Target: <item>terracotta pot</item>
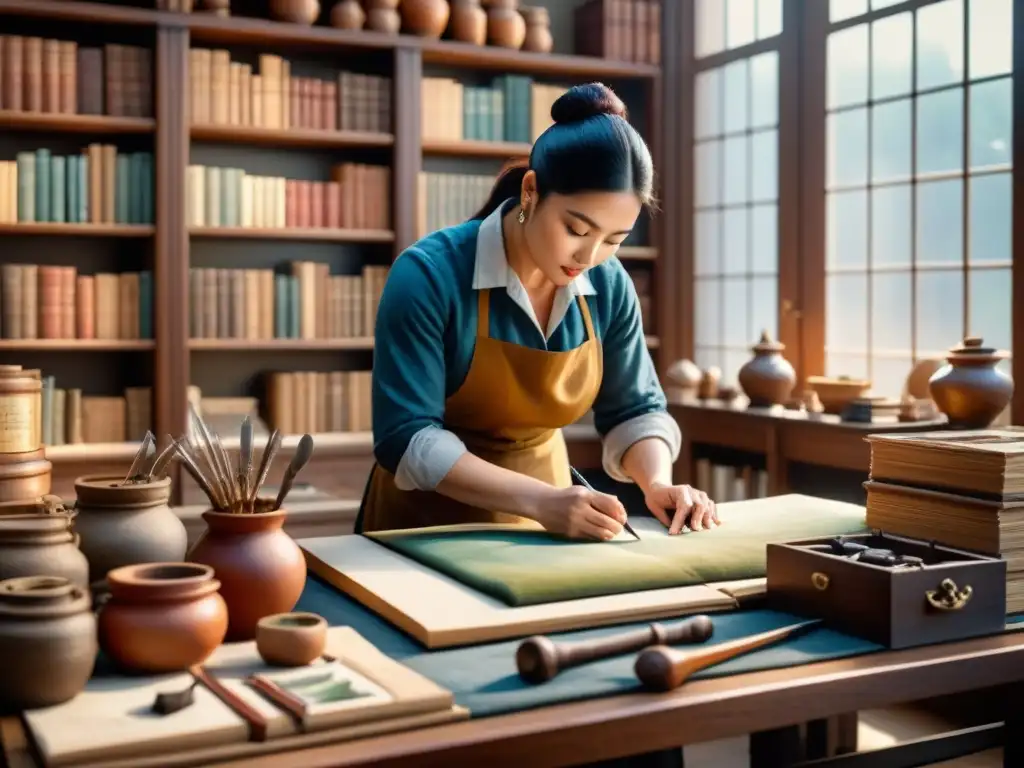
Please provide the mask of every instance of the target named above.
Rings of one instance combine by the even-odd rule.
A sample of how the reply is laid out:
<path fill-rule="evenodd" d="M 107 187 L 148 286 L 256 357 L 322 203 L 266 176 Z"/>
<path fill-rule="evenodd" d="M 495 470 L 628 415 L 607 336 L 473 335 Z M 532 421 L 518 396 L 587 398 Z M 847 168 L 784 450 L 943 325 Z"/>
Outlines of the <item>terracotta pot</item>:
<path fill-rule="evenodd" d="M 400 6 L 402 30 L 421 37 L 439 38 L 447 26 L 450 14 L 450 10 L 447 0 L 403 0 Z"/>
<path fill-rule="evenodd" d="M 221 594 L 227 603 L 229 614 L 228 641 L 253 640 L 258 620 L 270 615 L 292 611 L 305 586 L 306 564 L 301 549 L 283 529 L 287 513 L 283 510 L 250 514 L 236 514 L 208 511 L 203 514 L 207 529 L 188 554 L 188 561 L 210 565 L 221 582 Z"/>
<path fill-rule="evenodd" d="M 1006 352 L 984 347 L 982 338 L 968 337 L 960 345 L 951 349 L 946 358 L 948 364 L 934 373 L 929 381 L 930 394 L 939 410 L 947 416 L 950 426 L 955 428 L 978 429 L 988 427 L 1009 403 L 1013 396 L 1014 386 L 1012 379 L 994 366 L 1010 355 Z"/>
<path fill-rule="evenodd" d="M 488 42 L 492 45 L 514 49 L 520 49 L 523 45 L 526 33 L 526 22 L 518 10 L 518 0 L 491 0 L 487 13 L 488 25 Z"/>
<path fill-rule="evenodd" d="M 38 498 L 50 493 L 51 487 L 52 466 L 50 461 L 45 458 L 45 449 L 39 448 L 35 450 L 17 453 L 0 453 L 0 502 L 15 501 Z"/>
<path fill-rule="evenodd" d="M 763 331 L 758 344 L 750 348 L 755 356 L 741 368 L 738 375 L 739 384 L 748 398 L 750 407 L 766 407 L 785 404 L 790 397 L 796 382 L 794 367 L 781 355 L 786 346 L 772 340 L 767 331 Z"/>
<path fill-rule="evenodd" d="M 526 32 L 522 46 L 523 50 L 534 52 L 548 53 L 552 50 L 554 41 L 550 29 L 550 17 L 547 8 L 538 6 L 532 7 L 522 7 L 521 12 L 526 24 Z"/>
<path fill-rule="evenodd" d="M 334 5 L 331 11 L 330 20 L 332 27 L 340 29 L 357 30 L 362 29 L 366 21 L 366 15 L 358 0 L 342 0 Z"/>
<path fill-rule="evenodd" d="M 316 22 L 320 13 L 320 3 L 316 0 L 270 0 L 269 8 L 272 19 L 302 25 L 311 25 Z"/>
<path fill-rule="evenodd" d="M 681 359 L 670 365 L 666 373 L 666 384 L 673 392 L 677 396 L 683 399 L 688 399 L 696 397 L 702 376 L 700 368 L 694 363 L 687 359 Z"/>
<path fill-rule="evenodd" d="M 366 15 L 366 28 L 388 34 L 397 34 L 401 27 L 401 17 L 398 11 L 399 0 L 367 0 L 365 5 Z"/>
<path fill-rule="evenodd" d="M 307 665 L 322 655 L 326 641 L 327 623 L 324 618 L 314 613 L 298 612 L 272 615 L 265 617 L 258 622 L 256 633 L 257 650 L 263 660 L 270 665 L 291 667 Z"/>
<path fill-rule="evenodd" d="M 480 0 L 451 0 L 451 10 L 448 31 L 450 37 L 454 40 L 480 46 L 485 45 L 487 38 L 487 15 L 481 6 Z"/>
<path fill-rule="evenodd" d="M 42 382 L 41 371 L 37 369 L 27 370 L 18 365 L 0 365 L 0 453 L 24 453 L 37 451 L 43 447 L 42 438 L 42 407 L 41 398 Z"/>
<path fill-rule="evenodd" d="M 0 505 L 0 580 L 41 575 L 60 577 L 83 589 L 89 587 L 89 563 L 79 548 L 79 536 L 73 532 L 74 512 L 47 514 L 41 501 Z"/>
<path fill-rule="evenodd" d="M 719 397 L 722 372 L 718 366 L 711 366 L 702 372 L 700 382 L 698 386 L 698 398 L 703 400 L 708 399 L 714 399 Z"/>
<path fill-rule="evenodd" d="M 218 592 L 220 586 L 211 567 L 189 563 L 148 563 L 113 569 L 106 575 L 110 596 L 99 613 L 98 632 L 100 647 L 116 664 L 126 670 L 150 673 L 166 673 L 185 670 L 209 657 L 224 640 L 228 622 L 227 606 Z"/>
<path fill-rule="evenodd" d="M 0 676 L 0 708 L 5 714 L 20 710 L 54 706 L 70 700 L 82 691 L 92 674 L 97 654 L 96 623 L 88 591 L 62 578 L 47 576 L 35 576 L 0 581 Z"/>
<path fill-rule="evenodd" d="M 120 485 L 124 477 L 103 475 L 78 477 L 75 482 L 78 515 L 75 525 L 81 539 L 80 547 L 90 563 L 90 578 L 92 583 L 102 581 L 110 570 L 127 565 L 157 562 L 175 562 L 183 560 L 187 549 L 187 535 L 184 525 L 168 505 L 172 481 L 167 477 L 142 484 Z"/>

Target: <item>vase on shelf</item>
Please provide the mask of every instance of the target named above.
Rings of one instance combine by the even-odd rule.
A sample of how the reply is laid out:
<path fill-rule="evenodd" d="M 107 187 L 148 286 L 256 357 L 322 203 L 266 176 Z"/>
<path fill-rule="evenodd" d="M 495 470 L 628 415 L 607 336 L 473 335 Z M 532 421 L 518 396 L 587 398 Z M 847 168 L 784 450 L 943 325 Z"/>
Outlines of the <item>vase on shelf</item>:
<path fill-rule="evenodd" d="M 966 429 L 982 429 L 989 426 L 1011 401 L 1014 390 L 1014 381 L 995 367 L 999 362 L 1009 357 L 1009 353 L 984 346 L 983 339 L 979 337 L 968 337 L 959 345 L 951 349 L 946 357 L 947 364 L 934 373 L 928 382 L 931 397 L 939 411 L 946 415 L 951 427 Z"/>
<path fill-rule="evenodd" d="M 518 0 L 490 0 L 487 12 L 487 39 L 489 44 L 499 47 L 518 49 L 522 47 L 526 34 L 526 24 L 525 20 L 518 10 Z"/>
<path fill-rule="evenodd" d="M 440 38 L 448 24 L 450 13 L 450 8 L 447 0 L 403 0 L 400 6 L 402 25 L 402 30 L 417 36 L 432 38 Z"/>
<path fill-rule="evenodd" d="M 341 0 L 333 6 L 330 16 L 331 26 L 338 29 L 355 30 L 362 29 L 366 21 L 366 14 L 358 0 Z"/>
<path fill-rule="evenodd" d="M 366 0 L 365 4 L 366 22 L 366 28 L 374 31 L 391 34 L 397 34 L 401 27 L 401 17 L 398 10 L 400 0 Z"/>
<path fill-rule="evenodd" d="M 738 381 L 751 407 L 768 407 L 785 404 L 789 399 L 796 382 L 796 376 L 793 367 L 782 355 L 786 345 L 772 340 L 766 329 L 761 335 L 759 342 L 750 349 L 755 355 L 739 370 Z"/>
<path fill-rule="evenodd" d="M 485 45 L 487 40 L 487 14 L 481 4 L 480 0 L 451 0 L 451 10 L 448 28 L 449 36 L 454 40 L 480 46 Z"/>
<path fill-rule="evenodd" d="M 542 6 L 525 6 L 520 10 L 526 25 L 526 30 L 522 47 L 526 51 L 544 53 L 548 53 L 552 50 L 554 41 L 550 28 L 550 16 L 547 8 Z"/>
<path fill-rule="evenodd" d="M 269 8 L 272 19 L 302 25 L 313 25 L 318 18 L 320 13 L 320 4 L 318 0 L 270 0 Z"/>

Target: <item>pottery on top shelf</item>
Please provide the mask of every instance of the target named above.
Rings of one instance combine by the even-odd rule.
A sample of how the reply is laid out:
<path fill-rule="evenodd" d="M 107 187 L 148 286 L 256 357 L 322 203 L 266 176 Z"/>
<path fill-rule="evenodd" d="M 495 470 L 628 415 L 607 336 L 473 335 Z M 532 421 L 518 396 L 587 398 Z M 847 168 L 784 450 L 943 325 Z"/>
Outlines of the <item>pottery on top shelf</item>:
<path fill-rule="evenodd" d="M 358 0 L 338 0 L 331 10 L 330 19 L 331 26 L 338 29 L 355 30 L 361 30 L 366 22 L 366 14 Z"/>
<path fill-rule="evenodd" d="M 303 25 L 313 25 L 320 15 L 320 4 L 318 0 L 269 0 L 269 7 L 271 19 Z"/>
<path fill-rule="evenodd" d="M 526 22 L 518 9 L 519 4 L 518 0 L 490 0 L 487 12 L 487 38 L 489 43 L 495 46 L 516 49 L 522 48 L 526 34 Z"/>
<path fill-rule="evenodd" d="M 785 345 L 772 339 L 768 331 L 764 329 L 758 343 L 750 349 L 755 355 L 739 371 L 738 380 L 752 407 L 767 407 L 784 404 L 789 400 L 796 381 L 795 371 L 792 366 L 782 355 Z"/>
<path fill-rule="evenodd" d="M 398 10 L 400 0 L 365 0 L 364 7 L 366 14 L 366 28 L 375 31 L 390 34 L 397 34 L 401 27 L 401 17 Z"/>
<path fill-rule="evenodd" d="M 75 529 L 81 538 L 80 547 L 89 562 L 91 583 L 101 582 L 111 570 L 128 564 L 183 561 L 187 547 L 187 535 L 184 525 L 169 506 L 171 479 L 166 477 L 147 482 L 122 485 L 123 477 L 104 475 L 91 475 L 78 478 L 74 483 L 77 496 Z"/>
<path fill-rule="evenodd" d="M 423 37 L 440 38 L 448 24 L 450 13 L 450 8 L 447 0 L 402 0 L 400 7 L 402 30 L 411 34 Z"/>
<path fill-rule="evenodd" d="M 79 536 L 72 530 L 77 512 L 68 510 L 53 511 L 42 501 L 0 503 L 0 580 L 41 575 L 61 577 L 82 588 L 89 587 L 89 562 L 79 548 Z"/>
<path fill-rule="evenodd" d="M 450 6 L 451 10 L 448 27 L 448 34 L 454 40 L 480 46 L 485 45 L 487 40 L 487 12 L 482 8 L 481 0 L 450 0 Z"/>
<path fill-rule="evenodd" d="M 526 31 L 522 46 L 523 50 L 532 52 L 547 53 L 551 51 L 554 43 L 550 27 L 550 16 L 547 8 L 542 6 L 525 6 L 520 9 L 526 24 Z"/>
<path fill-rule="evenodd" d="M 70 700 L 82 691 L 92 674 L 98 650 L 95 619 L 88 591 L 64 578 L 49 576 L 35 576 L 0 581 L 0 684 L 0 713 L 7 715 L 22 710 L 53 706 Z"/>
<path fill-rule="evenodd" d="M 934 373 L 929 380 L 929 391 L 939 411 L 946 415 L 951 428 L 981 429 L 989 426 L 1011 401 L 1014 390 L 1014 381 L 995 366 L 1008 357 L 1010 353 L 985 346 L 981 337 L 968 337 L 959 345 L 951 349 L 946 357 L 947 364 Z"/>

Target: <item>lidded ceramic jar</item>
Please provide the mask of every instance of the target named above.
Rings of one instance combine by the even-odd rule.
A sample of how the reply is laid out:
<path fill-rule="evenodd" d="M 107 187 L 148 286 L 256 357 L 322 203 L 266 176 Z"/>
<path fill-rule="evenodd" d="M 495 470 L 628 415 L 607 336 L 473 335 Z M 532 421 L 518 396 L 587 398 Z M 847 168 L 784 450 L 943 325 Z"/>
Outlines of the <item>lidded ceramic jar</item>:
<path fill-rule="evenodd" d="M 487 12 L 487 38 L 489 43 L 496 46 L 519 50 L 523 45 L 526 34 L 526 22 L 518 10 L 518 0 L 490 0 Z"/>
<path fill-rule="evenodd" d="M 740 369 L 738 376 L 739 384 L 748 398 L 750 407 L 767 407 L 784 404 L 789 400 L 796 382 L 796 376 L 793 367 L 782 355 L 785 345 L 772 339 L 767 330 L 763 330 L 758 343 L 751 348 L 755 356 Z"/>
<path fill-rule="evenodd" d="M 482 8 L 480 0 L 450 0 L 451 10 L 448 29 L 450 37 L 454 40 L 480 46 L 485 45 L 487 38 L 487 12 Z"/>
<path fill-rule="evenodd" d="M 96 623 L 88 591 L 64 578 L 49 576 L 33 576 L 0 581 L 0 683 L 0 711 L 6 714 L 22 710 L 54 706 L 70 700 L 81 692 L 92 675 L 97 654 Z"/>
<path fill-rule="evenodd" d="M 45 575 L 64 578 L 82 589 L 89 587 L 89 561 L 79 549 L 79 537 L 73 530 L 76 511 L 47 512 L 45 503 L 38 502 L 0 503 L 0 579 Z"/>
<path fill-rule="evenodd" d="M 946 357 L 947 364 L 935 372 L 929 380 L 929 392 L 939 411 L 946 415 L 952 428 L 977 429 L 988 427 L 1011 401 L 1014 390 L 1014 381 L 995 367 L 999 362 L 1009 357 L 1009 353 L 984 346 L 982 337 L 968 337 L 959 345 L 951 349 Z"/>
<path fill-rule="evenodd" d="M 170 507 L 171 479 L 166 477 L 147 482 L 122 485 L 123 477 L 100 475 L 90 475 L 76 479 L 77 509 L 76 530 L 81 537 L 80 548 L 90 563 L 90 583 L 102 582 L 109 570 L 127 565 L 156 562 L 174 562 L 183 560 L 187 549 L 187 534 L 184 525 Z"/>
<path fill-rule="evenodd" d="M 526 24 L 526 30 L 522 47 L 524 51 L 547 53 L 551 51 L 554 43 L 552 34 L 550 30 L 550 16 L 547 8 L 542 6 L 525 6 L 520 10 Z"/>

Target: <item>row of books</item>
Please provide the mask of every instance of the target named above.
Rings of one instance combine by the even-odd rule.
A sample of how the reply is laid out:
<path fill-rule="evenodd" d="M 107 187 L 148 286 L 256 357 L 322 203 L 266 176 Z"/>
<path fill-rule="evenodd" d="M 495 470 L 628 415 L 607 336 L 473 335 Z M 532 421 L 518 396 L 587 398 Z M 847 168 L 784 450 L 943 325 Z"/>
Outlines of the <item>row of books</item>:
<path fill-rule="evenodd" d="M 284 434 L 293 434 L 335 432 L 359 432 L 372 430 L 371 415 L 372 371 L 296 372 L 284 372 L 273 372 L 266 375 L 266 400 L 264 404 L 269 424 Z"/>
<path fill-rule="evenodd" d="M 424 139 L 456 141 L 462 139 L 530 143 L 552 124 L 550 113 L 552 105 L 567 90 L 564 86 L 535 83 L 530 77 L 519 75 L 506 75 L 494 79 L 490 86 L 468 86 L 452 78 L 429 77 L 422 80 L 421 111 L 421 132 Z"/>
<path fill-rule="evenodd" d="M 196 165 L 189 166 L 187 176 L 187 214 L 190 227 L 319 228 L 388 230 L 391 226 L 391 167 L 350 163 L 332 165 L 329 182 L 298 180 L 248 174 L 243 169 Z"/>
<path fill-rule="evenodd" d="M 119 153 L 114 145 L 90 144 L 78 155 L 63 156 L 52 154 L 50 149 L 40 148 L 32 152 L 19 152 L 14 161 L 0 161 L 0 223 L 74 223 L 147 225 L 154 223 L 153 158 L 149 152 Z"/>
<path fill-rule="evenodd" d="M 234 125 L 276 129 L 298 128 L 303 129 L 359 131 L 389 133 L 392 129 L 392 98 L 390 77 L 342 71 L 332 80 L 291 75 L 291 61 L 276 55 L 260 53 L 256 70 L 249 64 L 231 60 L 229 50 L 194 48 L 190 52 L 189 76 L 191 120 L 196 125 Z"/>
<path fill-rule="evenodd" d="M 150 271 L 78 275 L 76 267 L 29 264 L 3 264 L 0 268 L 0 337 L 7 339 L 81 339 L 132 340 L 153 338 L 153 279 Z"/>
<path fill-rule="evenodd" d="M 142 440 L 151 426 L 152 402 L 151 387 L 127 387 L 122 396 L 99 396 L 83 395 L 82 389 L 58 387 L 54 375 L 44 375 L 42 380 L 41 407 L 43 444 L 51 446 L 87 443 L 111 443 Z"/>
<path fill-rule="evenodd" d="M 601 57 L 614 60 L 661 64 L 662 0 L 588 0 L 575 8 L 574 15 L 575 50 L 578 54 Z M 725 6 L 720 0 L 711 0 L 713 4 Z M 739 13 L 754 13 L 751 9 Z"/>
<path fill-rule="evenodd" d="M 360 275 L 331 275 L 327 264 L 305 261 L 293 261 L 284 275 L 267 269 L 190 268 L 190 334 L 194 338 L 245 339 L 336 339 L 372 336 L 377 309 L 387 275 L 387 266 L 365 265 Z"/>
<path fill-rule="evenodd" d="M 93 47 L 80 46 L 75 42 L 41 37 L 0 34 L 0 109 L 17 112 L 105 115 L 124 117 L 149 117 L 153 116 L 152 54 L 148 48 L 115 44 Z"/>
<path fill-rule="evenodd" d="M 476 175 L 430 172 L 422 171 L 418 176 L 417 215 L 417 227 L 421 236 L 445 227 L 456 225 L 467 220 L 476 213 L 487 198 L 495 182 L 494 175 Z"/>

